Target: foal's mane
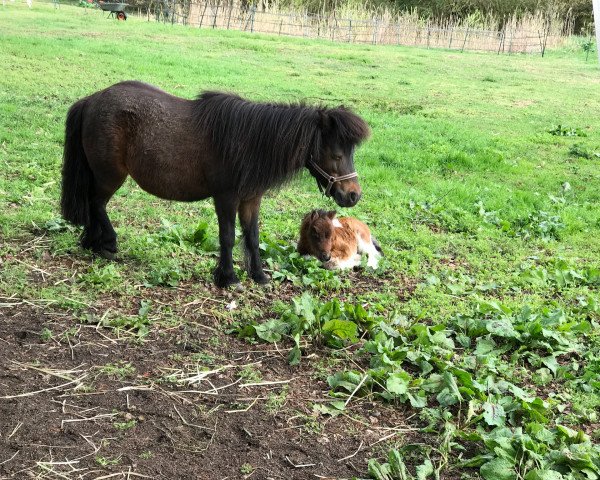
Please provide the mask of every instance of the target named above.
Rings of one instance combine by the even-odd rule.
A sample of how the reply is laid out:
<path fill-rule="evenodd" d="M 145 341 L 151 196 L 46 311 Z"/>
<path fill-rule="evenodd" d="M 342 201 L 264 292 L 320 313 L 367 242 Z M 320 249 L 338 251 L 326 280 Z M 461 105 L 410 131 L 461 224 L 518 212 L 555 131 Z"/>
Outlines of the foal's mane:
<path fill-rule="evenodd" d="M 321 150 L 326 143 L 334 141 L 342 146 L 357 145 L 369 135 L 369 128 L 362 119 L 344 107 L 333 108 L 313 107 L 302 104 L 255 103 L 232 94 L 216 92 L 204 92 L 193 103 L 193 113 L 198 134 L 208 134 L 213 146 L 221 159 L 227 166 L 238 194 L 246 197 L 262 193 L 267 189 L 284 183 L 305 166 L 309 158 L 319 159 Z"/>

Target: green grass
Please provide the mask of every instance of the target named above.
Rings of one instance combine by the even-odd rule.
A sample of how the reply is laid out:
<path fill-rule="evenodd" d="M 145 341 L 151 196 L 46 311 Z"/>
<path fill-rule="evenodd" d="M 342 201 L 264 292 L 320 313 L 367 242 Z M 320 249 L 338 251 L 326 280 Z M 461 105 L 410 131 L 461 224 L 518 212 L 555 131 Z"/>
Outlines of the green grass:
<path fill-rule="evenodd" d="M 104 323 L 144 333 L 163 317 L 172 321 L 174 313 L 165 307 L 152 307 L 152 323 L 131 297 L 149 297 L 154 289 L 184 285 L 190 295 L 209 295 L 217 227 L 211 201 L 194 204 L 170 203 L 150 196 L 129 180 L 108 206 L 119 237 L 121 262 L 112 264 L 91 258 L 77 248 L 78 231 L 59 220 L 58 205 L 64 122 L 67 109 L 77 99 L 126 78 L 150 82 L 174 94 L 191 99 L 205 88 L 233 91 L 254 100 L 311 102 L 351 107 L 369 122 L 374 135 L 355 154 L 364 197 L 354 209 L 340 211 L 367 221 L 382 245 L 386 256 L 386 276 L 368 291 L 354 292 L 345 275 L 323 279 L 302 265 L 287 264 L 281 278 L 300 279 L 322 300 L 330 300 L 341 287 L 349 299 L 368 306 L 384 319 L 407 318 L 408 323 L 392 324 L 412 341 L 435 338 L 443 353 L 464 360 L 489 321 L 512 321 L 518 330 L 518 341 L 505 331 L 509 352 L 527 351 L 535 365 L 537 394 L 546 399 L 550 394 L 573 408 L 554 418 L 575 427 L 593 422 L 600 400 L 597 387 L 582 391 L 576 379 L 554 381 L 547 392 L 548 372 L 515 316 L 527 305 L 536 311 L 561 310 L 570 318 L 590 323 L 591 331 L 556 328 L 585 345 L 580 368 L 589 368 L 598 357 L 598 283 L 585 272 L 600 265 L 600 190 L 600 73 L 595 62 L 586 63 L 580 52 L 550 51 L 543 57 L 352 45 L 148 23 L 132 16 L 126 23 L 107 20 L 96 11 L 37 3 L 30 9 L 9 3 L 0 13 L 0 295 L 47 301 L 82 316 L 87 306 L 100 304 L 108 296 L 119 297 L 123 311 L 109 315 Z M 305 174 L 283 189 L 267 194 L 260 216 L 266 249 L 295 242 L 302 215 L 312 208 L 332 208 L 331 201 L 321 198 L 313 179 Z M 239 309 L 219 314 L 222 321 L 243 327 L 273 312 L 247 294 Z M 59 260 L 50 272 L 62 282 L 45 282 L 41 288 L 32 278 L 31 264 L 44 265 L 44 252 Z M 504 359 L 518 384 L 531 386 L 521 359 Z M 498 302 L 512 313 L 481 312 L 481 306 Z M 286 248 L 280 246 L 269 265 L 277 271 Z M 439 384 L 428 387 L 446 402 L 451 401 Z M 401 392 L 403 379 L 396 371 L 391 388 Z M 438 330 L 410 330 L 416 321 Z M 200 245 L 190 240 L 200 228 L 204 239 Z M 410 284 L 415 291 L 401 298 L 398 291 Z M 479 327 L 461 327 L 460 318 L 467 318 Z M 245 380 L 260 379 L 260 372 L 248 371 Z M 369 394 L 386 394 L 374 383 Z M 478 443 L 496 441 L 481 434 Z M 75 256 L 71 267 L 61 261 Z M 480 391 L 473 398 L 485 404 Z M 445 338 L 454 339 L 455 353 Z M 389 348 L 409 347 L 397 342 Z"/>

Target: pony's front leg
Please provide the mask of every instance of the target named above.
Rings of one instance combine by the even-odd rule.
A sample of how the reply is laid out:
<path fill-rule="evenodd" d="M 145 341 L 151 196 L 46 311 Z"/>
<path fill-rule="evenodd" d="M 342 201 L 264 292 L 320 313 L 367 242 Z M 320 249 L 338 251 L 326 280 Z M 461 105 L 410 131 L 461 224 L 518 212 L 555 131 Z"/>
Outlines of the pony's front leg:
<path fill-rule="evenodd" d="M 220 255 L 219 261 L 214 273 L 214 280 L 216 285 L 221 288 L 225 288 L 231 284 L 239 283 L 239 279 L 236 275 L 233 269 L 233 263 L 232 252 L 235 240 L 235 224 L 236 212 L 239 201 L 234 195 L 229 196 L 223 195 L 214 198 L 215 208 L 218 217 L 219 229 Z"/>
<path fill-rule="evenodd" d="M 240 202 L 239 209 L 239 218 L 243 233 L 245 250 L 246 264 L 247 269 L 252 279 L 259 284 L 266 284 L 269 280 L 265 274 L 262 267 L 262 262 L 259 251 L 259 236 L 258 219 L 261 197 L 259 196 L 254 198 Z"/>

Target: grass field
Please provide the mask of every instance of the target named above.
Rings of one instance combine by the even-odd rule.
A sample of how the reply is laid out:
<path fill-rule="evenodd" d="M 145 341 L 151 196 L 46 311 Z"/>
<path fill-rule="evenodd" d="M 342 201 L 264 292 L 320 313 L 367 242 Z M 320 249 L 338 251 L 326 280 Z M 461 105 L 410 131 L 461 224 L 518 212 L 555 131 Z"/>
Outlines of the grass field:
<path fill-rule="evenodd" d="M 466 478 L 543 480 L 600 478 L 600 240 L 600 71 L 580 50 L 549 51 L 545 57 L 483 54 L 391 47 L 360 46 L 163 25 L 132 18 L 124 22 L 109 21 L 97 12 L 66 6 L 7 4 L 0 11 L 0 344 L 0 478 L 31 473 L 47 479 L 134 473 L 152 478 Z M 373 135 L 357 152 L 355 160 L 364 194 L 356 208 L 339 211 L 367 222 L 383 246 L 386 260 L 380 270 L 330 274 L 295 256 L 293 249 L 302 215 L 312 208 L 334 208 L 307 174 L 267 196 L 260 214 L 264 259 L 274 282 L 262 289 L 245 279 L 239 251 L 236 260 L 246 291 L 218 291 L 211 284 L 218 228 L 211 201 L 187 204 L 159 201 L 128 181 L 108 206 L 119 237 L 120 253 L 116 263 L 93 258 L 77 246 L 79 231 L 61 221 L 58 206 L 65 113 L 78 98 L 124 79 L 141 80 L 188 99 L 207 89 L 232 91 L 254 100 L 348 105 L 369 122 Z"/>

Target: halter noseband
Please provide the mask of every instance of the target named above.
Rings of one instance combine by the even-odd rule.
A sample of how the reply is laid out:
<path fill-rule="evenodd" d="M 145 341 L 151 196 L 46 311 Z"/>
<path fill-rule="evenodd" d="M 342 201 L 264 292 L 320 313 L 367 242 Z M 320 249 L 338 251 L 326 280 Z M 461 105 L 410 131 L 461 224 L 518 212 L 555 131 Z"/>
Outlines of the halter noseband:
<path fill-rule="evenodd" d="M 314 162 L 311 157 L 308 161 L 311 166 L 328 182 L 327 186 L 324 191 L 321 183 L 317 182 L 319 189 L 325 196 L 329 196 L 332 187 L 334 183 L 358 177 L 357 171 L 352 172 L 352 173 L 336 177 L 336 176 L 331 175 L 326 172 Z"/>

